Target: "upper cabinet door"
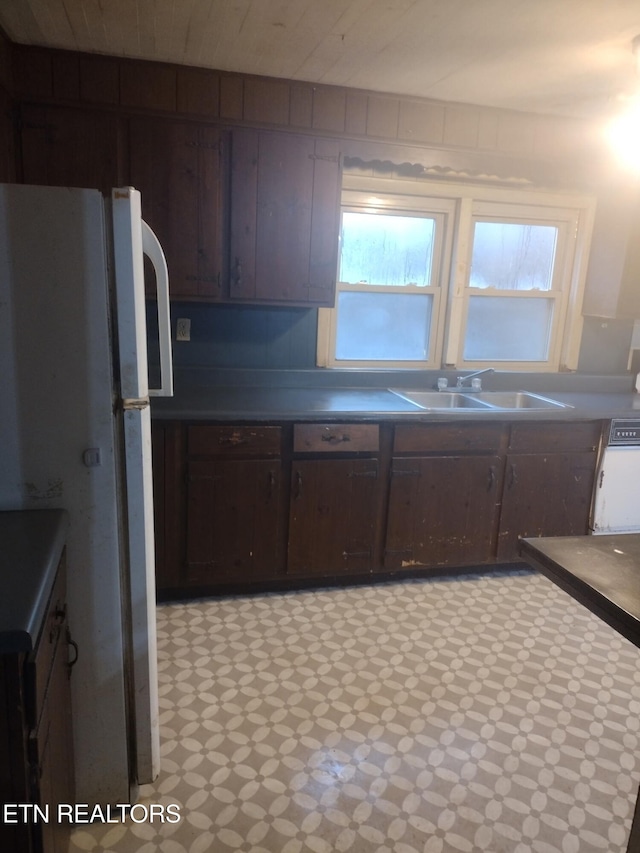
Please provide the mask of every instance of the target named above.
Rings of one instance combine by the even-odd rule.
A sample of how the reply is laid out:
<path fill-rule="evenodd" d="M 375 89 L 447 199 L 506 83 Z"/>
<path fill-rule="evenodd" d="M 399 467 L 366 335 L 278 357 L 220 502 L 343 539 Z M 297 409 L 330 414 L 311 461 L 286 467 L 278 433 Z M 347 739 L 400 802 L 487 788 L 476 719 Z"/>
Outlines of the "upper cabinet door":
<path fill-rule="evenodd" d="M 53 106 L 26 106 L 21 108 L 21 153 L 23 181 L 28 184 L 94 188 L 110 194 L 112 187 L 121 185 L 117 161 L 118 143 L 118 127 L 116 115 L 108 113 L 79 110 Z"/>
<path fill-rule="evenodd" d="M 340 158 L 338 141 L 288 134 L 243 129 L 233 131 L 231 152 L 229 294 L 232 300 L 313 305 L 332 305 L 334 301 L 339 227 L 340 181 Z"/>
<path fill-rule="evenodd" d="M 133 118 L 130 122 L 130 183 L 142 192 L 142 215 L 160 239 L 167 259 L 171 298 L 219 299 L 222 295 L 224 255 L 223 221 L 224 177 L 224 131 L 210 126 L 161 119 Z"/>

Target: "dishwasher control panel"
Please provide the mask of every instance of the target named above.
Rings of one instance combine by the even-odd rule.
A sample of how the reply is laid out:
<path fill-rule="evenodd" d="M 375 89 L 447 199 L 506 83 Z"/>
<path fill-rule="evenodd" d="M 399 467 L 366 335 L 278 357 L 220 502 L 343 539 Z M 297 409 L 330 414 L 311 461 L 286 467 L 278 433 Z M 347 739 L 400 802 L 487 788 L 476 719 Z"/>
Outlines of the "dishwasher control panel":
<path fill-rule="evenodd" d="M 614 419 L 611 423 L 609 438 L 608 442 L 609 446 L 635 446 L 640 445 L 640 419 Z"/>

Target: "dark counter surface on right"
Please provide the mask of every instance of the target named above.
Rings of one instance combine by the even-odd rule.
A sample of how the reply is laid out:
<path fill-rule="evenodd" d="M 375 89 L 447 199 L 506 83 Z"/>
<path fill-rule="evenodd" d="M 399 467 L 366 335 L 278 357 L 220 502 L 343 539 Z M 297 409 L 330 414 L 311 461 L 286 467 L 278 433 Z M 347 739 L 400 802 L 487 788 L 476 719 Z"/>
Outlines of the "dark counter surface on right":
<path fill-rule="evenodd" d="M 640 647 L 640 534 L 626 534 L 593 535 L 562 537 L 548 537 L 524 539 L 520 541 L 520 553 L 524 559 L 613 627 L 634 644 Z"/>

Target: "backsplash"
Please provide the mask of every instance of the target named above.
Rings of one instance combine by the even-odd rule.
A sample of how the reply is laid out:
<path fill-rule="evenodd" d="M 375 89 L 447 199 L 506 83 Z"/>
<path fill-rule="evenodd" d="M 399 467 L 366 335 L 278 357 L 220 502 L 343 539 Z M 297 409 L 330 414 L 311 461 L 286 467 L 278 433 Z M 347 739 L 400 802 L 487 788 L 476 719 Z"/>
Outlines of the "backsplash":
<path fill-rule="evenodd" d="M 316 361 L 317 310 L 312 308 L 288 308 L 282 307 L 221 305 L 187 302 L 171 302 L 174 362 L 177 367 L 199 366 L 220 368 L 289 369 L 313 369 Z M 147 317 L 152 361 L 156 361 L 157 317 L 154 303 L 148 303 Z M 175 341 L 175 327 L 178 317 L 191 319 L 191 340 L 187 342 Z"/>
<path fill-rule="evenodd" d="M 312 308 L 221 305 L 187 302 L 173 302 L 171 306 L 174 362 L 176 369 L 204 368 L 214 376 L 232 369 L 237 382 L 241 375 L 255 376 L 257 370 L 261 375 L 259 383 L 270 384 L 266 372 L 278 377 L 277 385 L 289 374 L 296 384 L 303 373 L 306 382 L 339 384 L 370 384 L 366 376 L 371 373 L 371 385 L 378 385 L 378 374 L 390 375 L 388 371 L 330 370 L 316 367 L 317 310 Z M 567 380 L 579 380 L 580 375 L 621 377 L 623 385 L 628 374 L 627 363 L 634 321 L 585 318 L 582 348 L 578 374 L 526 374 L 527 387 L 565 387 Z M 149 302 L 147 309 L 152 379 L 157 376 L 157 316 L 154 302 Z M 429 388 L 437 375 L 455 376 L 459 371 L 440 371 L 412 371 L 412 382 L 417 386 Z M 191 340 L 187 342 L 174 341 L 177 318 L 191 319 Z M 400 371 L 392 371 L 405 379 L 408 375 Z M 495 376 L 490 384 L 501 388 L 503 383 L 496 384 Z"/>

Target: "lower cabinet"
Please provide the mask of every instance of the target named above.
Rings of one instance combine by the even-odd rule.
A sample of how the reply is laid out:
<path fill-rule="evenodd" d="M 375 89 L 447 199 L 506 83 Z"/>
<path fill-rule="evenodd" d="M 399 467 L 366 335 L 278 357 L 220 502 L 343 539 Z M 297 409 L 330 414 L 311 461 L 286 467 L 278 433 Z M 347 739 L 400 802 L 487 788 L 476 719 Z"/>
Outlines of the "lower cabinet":
<path fill-rule="evenodd" d="M 287 570 L 289 575 L 308 576 L 369 573 L 374 569 L 375 524 L 378 487 L 378 459 L 323 459 L 319 460 L 296 460 L 292 467 L 291 496 L 289 516 L 288 557 Z"/>
<path fill-rule="evenodd" d="M 280 427 L 234 427 L 194 426 L 188 429 L 186 484 L 186 534 L 183 582 L 189 586 L 206 586 L 239 581 L 254 581 L 282 575 L 282 543 L 284 514 L 282 501 L 281 432 Z"/>
<path fill-rule="evenodd" d="M 33 652 L 0 655 L 0 788 L 3 803 L 28 804 L 31 810 L 29 821 L 21 818 L 0 823 L 0 849 L 17 853 L 67 853 L 71 825 L 57 820 L 58 804 L 74 804 L 74 771 L 71 714 L 69 647 L 69 634 L 66 616 L 65 564 L 63 555 L 45 617 L 39 631 L 37 642 Z M 32 819 L 34 806 L 40 807 L 49 820 Z"/>
<path fill-rule="evenodd" d="M 377 518 L 380 493 L 379 466 L 379 426 L 371 424 L 327 423 L 321 424 L 295 424 L 293 430 L 293 459 L 291 471 L 287 573 L 292 576 L 324 576 L 368 573 L 374 570 Z"/>
<path fill-rule="evenodd" d="M 498 456 L 446 456 L 430 458 L 394 458 L 392 462 L 386 545 L 384 556 L 384 569 L 397 569 L 415 566 L 461 566 L 487 563 L 493 559 L 499 508 L 502 462 Z"/>
<path fill-rule="evenodd" d="M 389 499 L 384 557 L 384 569 L 394 570 L 416 566 L 433 567 L 475 565 L 492 561 L 494 556 L 501 495 L 503 461 L 499 454 L 506 432 L 504 425 L 497 423 L 425 424 L 398 424 L 395 430 L 390 472 Z"/>
<path fill-rule="evenodd" d="M 435 572 L 450 568 L 517 562 L 519 536 L 573 535 L 587 532 L 602 422 L 459 422 L 318 423 L 263 425 L 160 425 L 154 469 L 157 493 L 163 502 L 158 515 L 159 595 L 169 597 L 181 591 L 254 587 L 276 581 L 345 577 L 413 571 Z"/>
<path fill-rule="evenodd" d="M 506 458 L 505 479 L 497 553 L 498 562 L 508 562 L 518 559 L 518 537 L 577 535 L 587 534 L 601 428 L 601 422 L 553 424 L 529 423 L 513 424 Z"/>
<path fill-rule="evenodd" d="M 190 462 L 188 466 L 187 500 L 186 579 L 189 584 L 204 585 L 224 580 L 257 579 L 278 573 L 278 555 L 281 526 L 281 466 L 279 460 L 246 459 L 227 461 L 204 461 Z"/>

